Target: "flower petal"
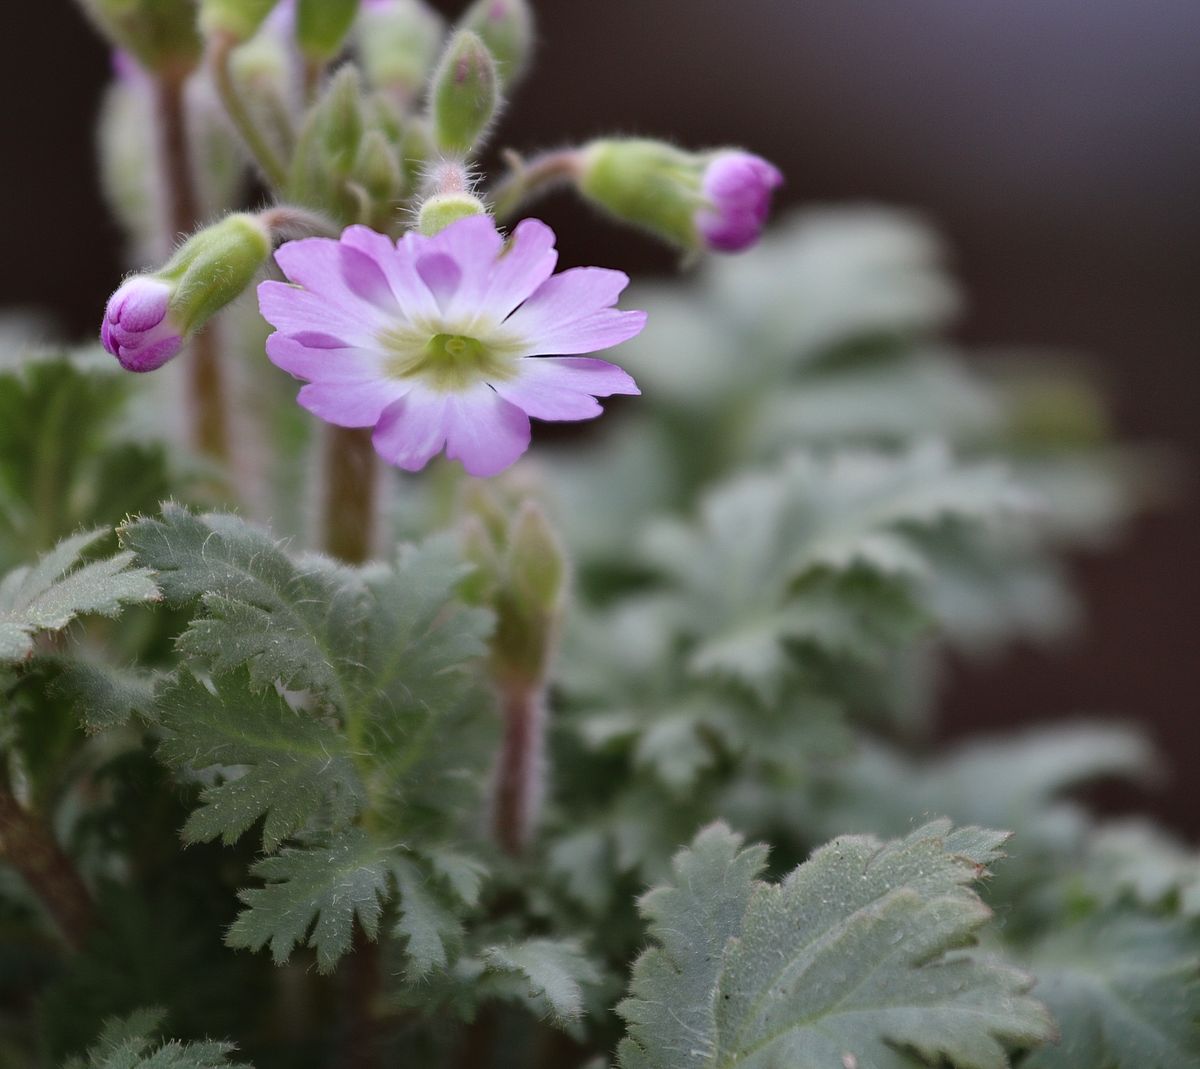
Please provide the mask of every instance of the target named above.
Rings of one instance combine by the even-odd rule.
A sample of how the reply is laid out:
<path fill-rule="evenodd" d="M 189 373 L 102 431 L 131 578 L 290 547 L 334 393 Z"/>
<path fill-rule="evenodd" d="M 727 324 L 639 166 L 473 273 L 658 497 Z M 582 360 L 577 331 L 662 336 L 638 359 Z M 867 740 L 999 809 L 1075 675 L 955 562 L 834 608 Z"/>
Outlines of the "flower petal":
<path fill-rule="evenodd" d="M 479 313 L 493 268 L 503 246 L 503 241 L 492 218 L 486 215 L 478 215 L 458 220 L 428 239 L 420 256 L 445 255 L 457 265 L 461 277 L 450 299 L 441 301 L 443 310 L 451 317 L 475 316 Z"/>
<path fill-rule="evenodd" d="M 521 221 L 514 230 L 507 249 L 495 263 L 483 302 L 484 308 L 499 321 L 508 316 L 518 304 L 530 297 L 552 274 L 557 263 L 558 255 L 555 249 L 555 236 L 550 227 L 538 220 L 528 218 Z"/>
<path fill-rule="evenodd" d="M 519 361 L 519 373 L 517 379 L 494 383 L 493 387 L 500 396 L 519 407 L 530 416 L 543 420 L 566 421 L 589 419 L 601 414 L 602 408 L 594 397 L 618 394 L 640 394 L 639 390 L 631 377 L 619 367 L 602 360 L 576 357 L 560 358 L 532 357 Z"/>
<path fill-rule="evenodd" d="M 360 427 L 375 426 L 388 406 L 398 401 L 414 388 L 411 381 L 378 379 L 369 381 L 349 382 L 317 382 L 302 387 L 296 399 L 300 405 L 327 422 L 344 427 Z"/>
<path fill-rule="evenodd" d="M 386 378 L 382 366 L 382 354 L 368 349 L 305 344 L 305 336 L 289 336 L 277 332 L 269 336 L 266 343 L 267 354 L 272 363 L 297 377 L 316 382 L 365 382 Z"/>
<path fill-rule="evenodd" d="M 646 319 L 641 312 L 624 312 L 611 308 L 630 280 L 623 272 L 600 268 L 575 268 L 551 277 L 504 322 L 504 330 L 523 341 L 525 355 L 586 353 L 617 344 L 640 332 Z"/>
<path fill-rule="evenodd" d="M 622 311 L 615 309 L 604 309 L 591 315 L 552 329 L 547 329 L 538 335 L 523 339 L 523 352 L 525 356 L 565 355 L 595 352 L 612 347 L 641 333 L 646 321 L 646 313 L 641 311 Z"/>
<path fill-rule="evenodd" d="M 446 440 L 446 410 L 450 395 L 422 389 L 415 389 L 385 408 L 376 426 L 373 438 L 374 449 L 389 463 L 409 471 L 417 471 L 424 467 L 432 457 L 441 451 Z"/>
<path fill-rule="evenodd" d="M 415 234 L 407 234 L 397 245 L 385 236 L 364 226 L 356 225 L 343 230 L 342 242 L 371 257 L 383 271 L 402 313 L 409 318 L 428 318 L 438 315 L 437 302 L 415 270 L 415 262 L 427 239 Z"/>
<path fill-rule="evenodd" d="M 366 304 L 370 309 L 395 314 L 399 309 L 388 280 L 375 258 L 347 243 L 327 238 L 307 238 L 286 243 L 275 252 L 275 260 L 288 278 L 312 292 L 351 307 Z"/>
<path fill-rule="evenodd" d="M 272 325 L 284 333 L 294 335 L 308 332 L 338 339 L 345 346 L 370 348 L 377 333 L 387 324 L 387 319 L 378 311 L 367 310 L 365 314 L 358 313 L 367 307 L 360 302 L 356 307 L 344 307 L 341 303 L 282 282 L 268 280 L 259 284 L 257 291 L 261 315 Z"/>
<path fill-rule="evenodd" d="M 479 477 L 489 477 L 497 474 L 513 464 L 528 448 L 531 436 L 529 417 L 519 408 L 505 400 L 484 383 L 464 393 L 448 395 L 446 426 L 447 442 L 446 453 L 449 458 L 460 460 L 468 474 Z"/>

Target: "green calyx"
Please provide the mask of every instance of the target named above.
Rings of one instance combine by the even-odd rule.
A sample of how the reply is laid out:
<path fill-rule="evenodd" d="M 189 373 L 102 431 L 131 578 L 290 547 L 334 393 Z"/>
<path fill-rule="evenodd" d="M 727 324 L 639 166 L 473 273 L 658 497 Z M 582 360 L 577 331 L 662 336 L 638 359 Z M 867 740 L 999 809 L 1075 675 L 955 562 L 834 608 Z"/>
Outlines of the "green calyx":
<path fill-rule="evenodd" d="M 486 209 L 479 199 L 468 193 L 435 194 L 423 203 L 418 218 L 418 230 L 426 236 L 433 236 L 453 223 L 465 218 L 484 214 Z"/>
<path fill-rule="evenodd" d="M 529 0 L 477 0 L 464 15 L 459 25 L 463 29 L 471 31 L 479 36 L 495 59 L 498 75 L 502 84 L 509 87 L 519 79 L 526 69 L 534 41 L 534 22 Z"/>
<path fill-rule="evenodd" d="M 434 75 L 430 99 L 431 120 L 436 144 L 441 151 L 453 155 L 466 156 L 479 147 L 498 109 L 500 101 L 495 60 L 481 38 L 471 31 L 458 31 L 452 39 Z"/>
<path fill-rule="evenodd" d="M 663 142 L 647 139 L 607 139 L 591 142 L 583 151 L 579 189 L 584 195 L 619 219 L 643 228 L 685 249 L 695 249 L 699 243 L 693 216 L 704 203 L 701 193 L 703 158 Z"/>
<path fill-rule="evenodd" d="M 318 61 L 327 61 L 338 54 L 358 12 L 359 0 L 296 0 L 296 36 L 301 49 L 308 58 Z"/>
<path fill-rule="evenodd" d="M 239 42 L 248 40 L 258 29 L 267 16 L 276 5 L 279 0 L 201 0 L 199 22 L 200 30 L 206 37 L 220 33 L 227 34 Z"/>
<path fill-rule="evenodd" d="M 467 335 L 440 333 L 430 338 L 417 338 L 409 331 L 386 331 L 380 340 L 393 353 L 386 365 L 388 375 L 397 379 L 421 378 L 434 389 L 446 392 L 461 391 L 481 381 L 512 379 L 515 374 L 511 358 L 516 354 L 516 347 L 485 342 Z"/>
<path fill-rule="evenodd" d="M 194 67 L 201 54 L 202 44 L 196 23 L 196 9 L 192 0 L 80 0 L 81 4 L 104 35 L 114 44 L 130 52 L 146 68 L 160 73 L 180 75 Z"/>

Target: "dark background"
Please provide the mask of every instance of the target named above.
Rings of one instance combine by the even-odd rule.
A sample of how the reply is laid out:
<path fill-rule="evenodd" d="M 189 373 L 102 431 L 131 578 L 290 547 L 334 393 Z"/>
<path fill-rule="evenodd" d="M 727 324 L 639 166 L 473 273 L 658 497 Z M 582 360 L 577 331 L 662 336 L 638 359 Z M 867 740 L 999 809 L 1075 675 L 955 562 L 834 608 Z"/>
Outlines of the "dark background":
<path fill-rule="evenodd" d="M 1200 458 L 1200 207 L 1200 4 L 1193 0 L 585 0 L 541 0 L 539 61 L 499 139 L 525 150 L 614 131 L 665 135 L 687 145 L 743 144 L 777 161 L 787 175 L 784 204 L 869 199 L 919 208 L 938 222 L 948 238 L 971 301 L 959 333 L 969 344 L 1025 344 L 1088 352 L 1107 386 L 1122 437 L 1172 446 L 1186 475 Z M 1173 506 L 1140 521 L 1117 551 L 1077 562 L 1090 616 L 1088 633 L 1061 650 L 1015 652 L 996 665 L 955 669 L 943 723 L 952 736 L 1074 713 L 1125 714 L 1150 724 L 1174 772 L 1168 791 L 1134 800 L 1198 837 L 1200 812 L 1192 786 L 1200 750 L 1197 535 L 1200 508 L 1193 483 Z M 0 192 L 7 207 L 0 284 L 4 302 L 40 305 L 63 319 L 75 336 L 89 336 L 120 273 L 117 233 L 105 217 L 94 179 L 92 122 L 108 68 L 107 53 L 68 0 L 37 0 L 10 11 L 0 113 Z M 543 213 L 571 247 L 604 248 L 603 261 L 632 271 L 669 270 L 672 257 L 639 237 L 600 224 L 562 202 L 549 202 Z M 448 15 L 465 5 L 441 2 Z"/>

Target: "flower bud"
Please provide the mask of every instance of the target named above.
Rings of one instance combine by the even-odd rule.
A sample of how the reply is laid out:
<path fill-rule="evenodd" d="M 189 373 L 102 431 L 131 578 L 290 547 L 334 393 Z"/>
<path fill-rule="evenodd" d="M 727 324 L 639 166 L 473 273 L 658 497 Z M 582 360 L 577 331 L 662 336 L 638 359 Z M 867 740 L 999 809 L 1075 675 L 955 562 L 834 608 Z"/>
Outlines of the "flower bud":
<path fill-rule="evenodd" d="M 442 152 L 466 156 L 481 141 L 498 108 L 499 100 L 495 62 L 488 49 L 478 35 L 469 31 L 458 31 L 452 38 L 433 78 L 431 93 L 431 114 L 435 143 Z"/>
<path fill-rule="evenodd" d="M 783 181 L 780 172 L 765 160 L 739 150 L 726 149 L 700 154 L 686 152 L 664 143 L 646 139 L 613 139 L 593 142 L 582 151 L 579 184 L 581 192 L 620 219 L 642 227 L 683 248 L 733 252 L 747 248 L 758 239 L 768 213 L 772 192 Z"/>
<path fill-rule="evenodd" d="M 476 0 L 459 22 L 460 27 L 474 32 L 482 39 L 494 58 L 501 85 L 510 87 L 524 74 L 534 44 L 534 20 L 528 0 Z"/>
<path fill-rule="evenodd" d="M 159 272 L 129 278 L 109 300 L 101 330 L 102 343 L 129 371 L 154 371 L 180 352 L 187 339 L 250 284 L 271 251 L 270 232 L 255 216 L 234 213 L 216 224 L 194 234 Z"/>
<path fill-rule="evenodd" d="M 183 331 L 168 316 L 169 303 L 174 291 L 169 283 L 153 276 L 134 276 L 121 285 L 109 300 L 101 329 L 101 341 L 107 351 L 116 357 L 126 371 L 143 372 L 155 370 L 177 355 L 184 345 Z"/>
<path fill-rule="evenodd" d="M 287 188 L 289 199 L 330 214 L 346 225 L 359 219 L 361 203 L 347 187 L 359 159 L 369 116 L 360 93 L 359 74 L 353 66 L 347 64 L 339 70 L 309 114 L 293 157 Z"/>
<path fill-rule="evenodd" d="M 561 542 L 542 509 L 532 502 L 526 501 L 514 520 L 510 537 L 510 584 L 514 599 L 528 615 L 540 614 L 550 618 L 560 609 L 566 585 L 566 554 Z"/>
<path fill-rule="evenodd" d="M 429 236 L 436 234 L 458 220 L 472 216 L 485 214 L 485 205 L 477 198 L 467 192 L 434 194 L 423 202 L 418 217 L 418 228 L 420 233 Z"/>
<path fill-rule="evenodd" d="M 255 33 L 279 0 L 200 0 L 199 26 L 205 37 L 224 33 L 239 42 L 246 41 Z"/>
<path fill-rule="evenodd" d="M 359 57 L 368 81 L 377 88 L 385 91 L 405 109 L 420 94 L 436 61 L 444 36 L 444 21 L 422 0 L 364 0 L 357 24 L 356 38 Z"/>
<path fill-rule="evenodd" d="M 296 0 L 296 32 L 301 51 L 310 59 L 324 62 L 332 59 L 340 51 L 358 12 L 359 0 Z"/>
<path fill-rule="evenodd" d="M 194 0 L 79 0 L 100 31 L 114 44 L 130 53 L 146 68 L 157 72 L 178 74 L 193 68 L 201 55 L 202 43 L 197 30 Z"/>
<path fill-rule="evenodd" d="M 783 176 L 777 168 L 762 158 L 739 150 L 725 150 L 715 154 L 704 171 L 701 187 L 707 206 L 696 215 L 696 226 L 706 245 L 711 249 L 727 252 L 742 251 L 757 242 L 769 213 L 773 191 L 783 183 Z"/>

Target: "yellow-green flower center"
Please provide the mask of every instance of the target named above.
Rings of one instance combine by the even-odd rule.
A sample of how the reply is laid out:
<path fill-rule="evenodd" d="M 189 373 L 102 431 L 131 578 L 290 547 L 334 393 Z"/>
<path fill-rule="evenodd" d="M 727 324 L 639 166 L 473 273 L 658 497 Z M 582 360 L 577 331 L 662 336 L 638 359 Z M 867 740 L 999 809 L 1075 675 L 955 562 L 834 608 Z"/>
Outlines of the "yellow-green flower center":
<path fill-rule="evenodd" d="M 509 340 L 494 339 L 482 340 L 472 336 L 451 333 L 419 334 L 410 327 L 386 331 L 380 339 L 389 353 L 385 366 L 388 375 L 399 380 L 421 376 L 434 390 L 459 391 L 481 381 L 509 380 L 516 375 L 514 358 L 521 350 Z"/>

